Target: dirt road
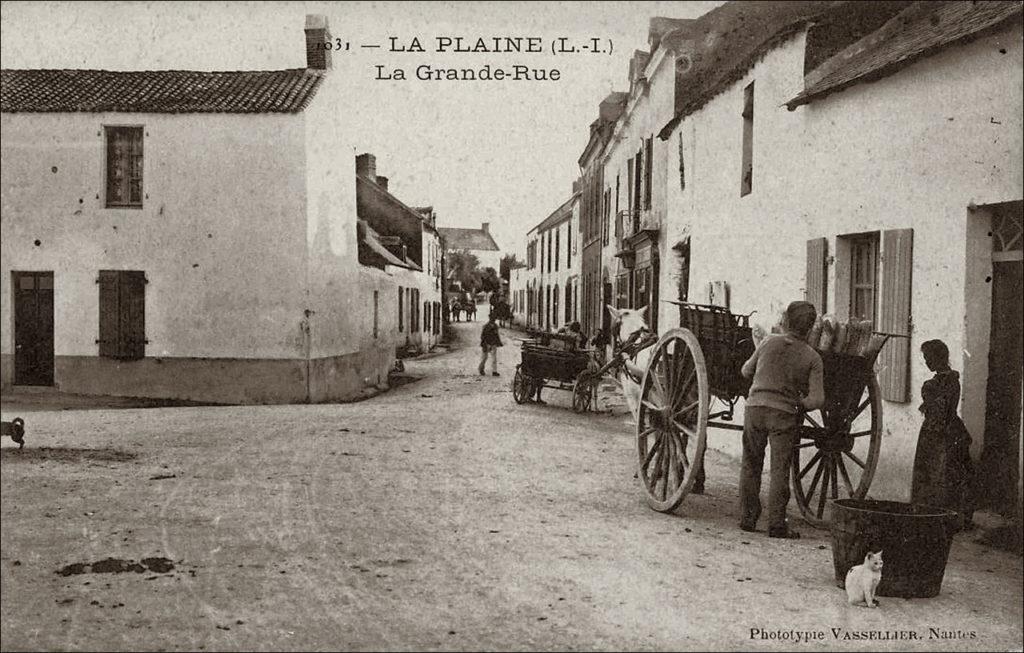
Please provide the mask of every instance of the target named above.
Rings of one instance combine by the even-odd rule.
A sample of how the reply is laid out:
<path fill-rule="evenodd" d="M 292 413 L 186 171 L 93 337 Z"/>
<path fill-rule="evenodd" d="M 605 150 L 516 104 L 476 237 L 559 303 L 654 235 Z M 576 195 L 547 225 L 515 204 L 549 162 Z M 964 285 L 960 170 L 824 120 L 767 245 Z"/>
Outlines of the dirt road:
<path fill-rule="evenodd" d="M 708 454 L 708 496 L 689 498 L 675 516 L 647 509 L 634 473 L 633 437 L 623 414 L 578 416 L 568 409 L 569 393 L 547 392 L 548 406 L 514 404 L 509 389 L 515 345 L 507 333 L 500 378 L 477 376 L 475 347 L 408 363 L 408 370 L 425 378 L 359 404 L 34 411 L 4 403 L 4 420 L 21 413 L 29 427 L 29 445 L 19 452 L 7 438 L 2 444 L 2 528 L 0 630 L 3 650 L 321 650 L 325 649 L 650 650 L 769 648 L 912 650 L 1013 649 L 1022 647 L 1021 558 L 957 539 L 939 598 L 924 600 L 883 599 L 881 609 L 851 608 L 833 583 L 828 534 L 804 527 L 801 541 L 775 541 L 735 528 L 736 462 L 720 453 Z M 823 633 L 820 640 L 795 643 L 796 632 Z M 879 639 L 892 631 L 913 632 L 918 639 Z M 480 323 L 458 326 L 471 342 Z M 878 633 L 869 640 L 842 639 L 852 633 Z M 936 630 L 953 638 L 930 638 Z"/>

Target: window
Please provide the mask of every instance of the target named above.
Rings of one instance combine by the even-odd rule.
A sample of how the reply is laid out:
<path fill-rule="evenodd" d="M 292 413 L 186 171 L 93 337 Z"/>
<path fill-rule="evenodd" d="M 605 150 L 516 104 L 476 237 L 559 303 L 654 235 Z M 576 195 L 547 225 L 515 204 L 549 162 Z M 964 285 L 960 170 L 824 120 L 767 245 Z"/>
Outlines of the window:
<path fill-rule="evenodd" d="M 399 286 L 398 291 L 398 331 L 400 332 L 404 331 L 404 288 Z"/>
<path fill-rule="evenodd" d="M 679 173 L 680 189 L 685 191 L 685 174 L 684 151 L 684 146 L 682 130 L 680 130 L 678 136 Z"/>
<path fill-rule="evenodd" d="M 602 242 L 603 246 L 608 244 L 608 237 L 611 232 L 611 188 L 604 191 L 604 225 Z"/>
<path fill-rule="evenodd" d="M 431 311 L 429 302 L 424 302 L 423 305 L 423 331 L 427 333 L 431 333 Z"/>
<path fill-rule="evenodd" d="M 552 304 L 551 308 L 552 318 L 552 324 L 554 327 L 558 327 L 559 309 L 559 286 L 555 285 L 553 288 L 552 297 Z"/>
<path fill-rule="evenodd" d="M 644 191 L 644 198 L 643 207 L 650 210 L 652 203 L 652 178 L 653 156 L 653 137 L 650 137 L 645 140 L 643 149 L 644 153 L 644 177 L 643 181 Z"/>
<path fill-rule="evenodd" d="M 645 174 L 644 171 L 644 151 L 642 145 L 634 159 L 634 176 L 633 207 L 634 213 L 632 217 L 635 220 L 643 203 L 643 182 Z M 636 233 L 636 226 L 630 223 L 630 233 Z"/>
<path fill-rule="evenodd" d="M 620 175 L 616 175 L 615 198 L 615 236 L 616 240 L 620 239 L 622 235 L 622 228 L 621 215 L 619 214 L 620 208 Z"/>
<path fill-rule="evenodd" d="M 565 305 L 564 310 L 564 323 L 567 324 L 572 321 L 572 306 L 573 308 L 572 299 L 573 299 L 572 292 L 571 283 L 567 282 L 565 287 L 564 300 Z"/>
<path fill-rule="evenodd" d="M 889 401 L 905 402 L 910 400 L 909 376 L 911 345 L 912 245 L 913 229 L 895 229 L 884 231 L 840 236 L 836 239 L 834 305 L 835 314 L 842 321 L 849 319 L 870 320 L 875 330 L 900 336 L 889 339 L 880 351 L 876 367 L 882 398 Z M 820 288 L 827 278 L 826 249 L 822 239 L 808 241 L 808 298 L 826 300 L 825 292 Z"/>
<path fill-rule="evenodd" d="M 628 273 L 624 273 L 616 276 L 616 297 L 615 308 L 629 308 L 629 283 L 630 279 Z"/>
<path fill-rule="evenodd" d="M 878 243 L 876 234 L 866 236 L 856 237 L 850 239 L 850 317 L 854 319 L 876 321 L 876 313 L 875 309 L 877 292 Z"/>
<path fill-rule="evenodd" d="M 752 192 L 752 148 L 754 105 L 754 82 L 751 82 L 744 90 L 744 104 L 742 114 L 743 121 L 742 148 L 741 191 L 741 197 Z"/>
<path fill-rule="evenodd" d="M 420 331 L 419 297 L 419 289 L 409 289 L 410 307 L 410 313 L 411 321 L 410 332 L 413 333 Z"/>
<path fill-rule="evenodd" d="M 373 338 L 376 339 L 378 338 L 378 331 L 379 309 L 378 301 L 379 299 L 379 291 L 375 290 L 373 292 Z"/>
<path fill-rule="evenodd" d="M 557 226 L 555 229 L 555 263 L 554 270 L 558 271 L 559 267 L 560 249 L 560 233 L 561 229 Z"/>
<path fill-rule="evenodd" d="M 627 209 L 631 211 L 633 208 L 633 203 L 635 182 L 634 165 L 634 161 L 631 157 L 627 163 Z M 624 227 L 628 227 L 629 223 L 627 221 Z M 626 235 L 624 231 L 623 235 Z"/>
<path fill-rule="evenodd" d="M 99 336 L 98 340 L 100 356 L 125 360 L 135 360 L 143 358 L 146 343 L 145 332 L 145 285 L 147 281 L 143 271 L 111 270 L 101 270 L 99 274 Z"/>
<path fill-rule="evenodd" d="M 143 200 L 143 127 L 106 127 L 106 204 L 107 208 L 122 207 L 142 208 Z"/>
<path fill-rule="evenodd" d="M 551 234 L 549 231 L 546 235 L 547 247 L 547 264 L 546 268 L 549 273 L 552 271 L 552 241 Z"/>

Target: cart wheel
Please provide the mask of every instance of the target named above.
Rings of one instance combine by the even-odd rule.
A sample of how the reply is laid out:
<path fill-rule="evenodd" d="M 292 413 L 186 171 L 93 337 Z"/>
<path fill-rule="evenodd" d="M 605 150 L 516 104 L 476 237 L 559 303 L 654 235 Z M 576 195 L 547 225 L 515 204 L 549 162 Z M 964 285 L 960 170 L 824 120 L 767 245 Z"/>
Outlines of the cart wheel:
<path fill-rule="evenodd" d="M 704 357 L 696 337 L 689 330 L 678 328 L 665 333 L 654 347 L 641 383 L 640 404 L 637 417 L 637 439 L 639 471 L 650 507 L 657 511 L 670 512 L 680 505 L 702 469 L 709 411 L 709 383 Z"/>
<path fill-rule="evenodd" d="M 799 442 L 792 458 L 791 477 L 794 496 L 804 519 L 814 528 L 828 528 L 829 522 L 826 512 L 828 501 L 843 498 L 864 498 L 869 488 L 877 465 L 881 443 L 882 423 L 881 395 L 876 378 L 872 376 L 865 389 L 854 404 L 851 400 L 848 407 L 827 405 L 821 410 L 806 415 Z"/>
<path fill-rule="evenodd" d="M 532 396 L 532 386 L 527 378 L 522 372 L 518 364 L 512 382 L 512 389 L 513 397 L 516 403 L 521 404 L 525 402 L 528 398 Z"/>
<path fill-rule="evenodd" d="M 594 403 L 596 395 L 597 383 L 598 378 L 590 370 L 584 370 L 579 373 L 573 387 L 573 411 L 579 413 L 584 413 L 589 411 Z"/>

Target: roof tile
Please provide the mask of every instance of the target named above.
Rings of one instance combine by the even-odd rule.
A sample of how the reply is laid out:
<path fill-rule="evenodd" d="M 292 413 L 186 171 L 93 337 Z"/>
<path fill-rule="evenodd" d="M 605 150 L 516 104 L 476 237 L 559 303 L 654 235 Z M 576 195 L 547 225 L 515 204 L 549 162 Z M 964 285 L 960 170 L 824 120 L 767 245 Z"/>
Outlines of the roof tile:
<path fill-rule="evenodd" d="M 274 71 L 121 71 L 53 69 L 37 70 L 5 69 L 0 72 L 0 112 L 101 112 L 162 113 L 297 113 L 305 108 L 318 90 L 323 72 L 304 69 L 290 69 Z"/>

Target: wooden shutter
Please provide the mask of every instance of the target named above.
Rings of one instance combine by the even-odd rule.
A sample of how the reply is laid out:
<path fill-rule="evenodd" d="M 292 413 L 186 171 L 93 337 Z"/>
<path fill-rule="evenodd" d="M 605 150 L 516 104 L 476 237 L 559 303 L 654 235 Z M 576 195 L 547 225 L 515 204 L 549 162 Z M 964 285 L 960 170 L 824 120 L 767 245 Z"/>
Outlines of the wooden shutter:
<path fill-rule="evenodd" d="M 144 357 L 146 340 L 145 331 L 145 287 L 146 281 L 144 272 L 138 271 L 122 271 L 120 275 L 120 287 L 121 347 L 121 357 L 128 360 L 137 360 Z"/>
<path fill-rule="evenodd" d="M 886 230 L 882 235 L 881 279 L 882 293 L 879 324 L 881 331 L 904 336 L 911 336 L 912 229 Z M 909 375 L 910 337 L 889 338 L 879 355 L 879 378 L 883 399 L 898 402 L 909 402 Z"/>
<path fill-rule="evenodd" d="M 813 304 L 817 310 L 818 315 L 824 314 L 827 310 L 827 254 L 828 242 L 826 238 L 815 238 L 807 241 L 807 245 L 805 293 L 805 300 Z"/>
<path fill-rule="evenodd" d="M 398 331 L 401 332 L 404 330 L 404 291 L 403 287 L 398 287 Z"/>
<path fill-rule="evenodd" d="M 119 353 L 119 324 L 118 271 L 110 270 L 100 270 L 99 275 L 99 337 L 97 341 L 99 348 L 99 355 L 103 357 L 117 357 Z"/>

